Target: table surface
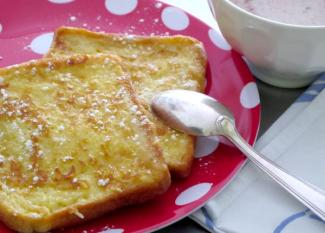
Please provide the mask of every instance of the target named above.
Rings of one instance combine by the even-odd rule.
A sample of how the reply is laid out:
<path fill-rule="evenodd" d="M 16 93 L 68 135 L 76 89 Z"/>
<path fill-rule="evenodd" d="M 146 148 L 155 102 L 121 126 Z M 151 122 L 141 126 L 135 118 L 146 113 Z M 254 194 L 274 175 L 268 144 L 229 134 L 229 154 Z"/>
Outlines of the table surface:
<path fill-rule="evenodd" d="M 263 134 L 271 125 L 291 104 L 305 89 L 304 88 L 296 89 L 286 89 L 274 87 L 257 80 L 258 87 L 261 101 L 261 106 L 262 110 L 261 115 L 261 123 L 259 132 L 259 136 Z M 198 18 L 210 26 L 214 28 L 218 27 L 211 13 L 210 12 L 208 4 L 206 0 L 162 0 L 163 2 L 180 7 Z M 173 233 L 177 232 L 196 233 L 203 233 L 208 232 L 201 227 L 192 220 L 188 218 L 182 220 L 175 223 L 174 224 L 156 232 L 157 233 Z"/>

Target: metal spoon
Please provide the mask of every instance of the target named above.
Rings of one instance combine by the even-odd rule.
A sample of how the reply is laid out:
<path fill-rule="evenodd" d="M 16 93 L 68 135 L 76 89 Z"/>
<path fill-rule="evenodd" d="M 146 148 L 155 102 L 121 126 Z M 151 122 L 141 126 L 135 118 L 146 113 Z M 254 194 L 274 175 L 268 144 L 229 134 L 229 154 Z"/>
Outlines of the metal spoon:
<path fill-rule="evenodd" d="M 181 90 L 171 90 L 159 94 L 153 98 L 151 106 L 155 114 L 164 121 L 171 127 L 190 135 L 201 136 L 208 136 L 221 135 L 226 137 L 231 141 L 253 162 L 263 171 L 290 193 L 298 200 L 310 209 L 323 220 L 325 221 L 325 195 L 324 191 L 290 174 L 270 160 L 257 152 L 242 138 L 235 127 L 235 121 L 232 113 L 223 105 L 207 95 L 191 91 Z"/>

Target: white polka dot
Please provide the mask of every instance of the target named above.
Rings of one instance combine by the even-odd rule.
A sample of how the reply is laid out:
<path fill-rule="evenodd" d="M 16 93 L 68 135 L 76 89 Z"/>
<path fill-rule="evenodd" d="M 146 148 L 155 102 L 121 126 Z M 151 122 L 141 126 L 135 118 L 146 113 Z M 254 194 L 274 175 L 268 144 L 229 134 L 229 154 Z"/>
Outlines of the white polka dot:
<path fill-rule="evenodd" d="M 175 7 L 166 7 L 162 12 L 161 18 L 166 27 L 173 30 L 182 30 L 186 29 L 189 25 L 189 19 L 186 13 L 180 9 Z"/>
<path fill-rule="evenodd" d="M 124 15 L 129 13 L 133 11 L 136 7 L 138 2 L 136 1 L 138 0 L 105 0 L 105 6 L 107 10 L 113 14 L 120 15 Z"/>
<path fill-rule="evenodd" d="M 101 233 L 123 233 L 124 231 L 125 230 L 120 228 L 118 229 L 110 229 L 111 228 L 98 232 Z"/>
<path fill-rule="evenodd" d="M 196 140 L 195 152 L 194 154 L 195 158 L 198 158 L 206 156 L 210 154 L 216 150 L 219 144 L 219 137 L 217 136 L 212 136 L 210 137 L 197 137 Z"/>
<path fill-rule="evenodd" d="M 215 46 L 224 50 L 231 50 L 231 47 L 225 39 L 219 30 L 211 29 L 210 29 L 208 33 L 209 35 L 210 40 L 212 41 Z"/>
<path fill-rule="evenodd" d="M 52 33 L 46 33 L 39 36 L 33 39 L 33 40 L 30 45 L 31 50 L 36 53 L 39 54 L 45 54 L 49 49 L 51 45 L 53 39 L 54 33 L 50 32 Z"/>
<path fill-rule="evenodd" d="M 2 32 L 3 28 L 2 24 L 0 24 L 0 34 Z"/>
<path fill-rule="evenodd" d="M 260 100 L 258 90 L 256 83 L 252 82 L 246 84 L 242 90 L 240 94 L 240 101 L 243 107 L 248 108 L 248 109 L 256 107 L 260 102 Z"/>
<path fill-rule="evenodd" d="M 162 3 L 160 2 L 156 2 L 155 5 L 156 8 L 158 9 L 162 7 Z"/>
<path fill-rule="evenodd" d="M 212 186 L 212 184 L 210 183 L 199 183 L 201 184 L 197 184 L 187 189 L 180 194 L 177 198 L 175 202 L 176 205 L 185 205 L 200 199 L 202 197 L 206 194 L 208 193 Z"/>
<path fill-rule="evenodd" d="M 57 4 L 63 4 L 72 2 L 75 0 L 47 0 L 50 2 Z"/>

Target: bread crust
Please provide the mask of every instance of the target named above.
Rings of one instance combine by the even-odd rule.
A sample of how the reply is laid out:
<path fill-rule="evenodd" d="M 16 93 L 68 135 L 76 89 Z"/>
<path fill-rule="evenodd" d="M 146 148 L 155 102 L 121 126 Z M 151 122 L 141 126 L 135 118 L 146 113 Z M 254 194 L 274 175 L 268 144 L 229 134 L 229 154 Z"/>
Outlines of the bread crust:
<path fill-rule="evenodd" d="M 207 64 L 207 55 L 202 42 L 192 37 L 188 36 L 181 35 L 165 36 L 153 35 L 155 36 L 144 36 L 138 35 L 126 36 L 121 34 L 113 33 L 96 32 L 90 31 L 82 28 L 68 27 L 64 26 L 58 28 L 55 32 L 54 36 L 53 41 L 50 48 L 45 57 L 54 57 L 58 55 L 57 51 L 62 51 L 69 52 L 70 48 L 71 47 L 67 47 L 65 41 L 61 39 L 67 34 L 73 33 L 77 34 L 94 39 L 99 39 L 104 41 L 110 41 L 114 40 L 127 41 L 140 45 L 151 45 L 155 43 L 169 45 L 173 45 L 176 43 L 180 43 L 186 46 L 192 46 L 195 51 L 197 58 L 196 58 L 200 65 L 205 68 Z"/>
<path fill-rule="evenodd" d="M 80 205 L 71 206 L 71 207 L 63 209 L 55 213 L 48 217 L 41 219 L 35 219 L 27 216 L 17 214 L 15 217 L 12 213 L 6 211 L 8 207 L 0 205 L 0 219 L 10 228 L 16 231 L 25 233 L 40 232 L 47 232 L 50 230 L 65 227 L 72 226 L 95 218 L 101 216 L 106 213 L 113 211 L 124 206 L 143 203 L 167 191 L 170 185 L 170 177 L 167 172 L 160 182 L 156 183 L 156 185 L 151 187 L 144 187 L 134 190 L 130 190 L 127 192 L 123 192 L 120 196 L 113 198 L 108 198 L 91 203 Z M 82 218 L 73 213 L 74 208 L 85 217 Z"/>

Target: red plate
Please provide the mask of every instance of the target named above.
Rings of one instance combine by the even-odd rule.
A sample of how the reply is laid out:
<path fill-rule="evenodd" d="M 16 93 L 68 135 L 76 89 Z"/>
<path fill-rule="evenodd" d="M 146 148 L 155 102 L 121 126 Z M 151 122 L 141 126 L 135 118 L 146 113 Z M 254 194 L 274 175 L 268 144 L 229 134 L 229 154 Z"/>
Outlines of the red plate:
<path fill-rule="evenodd" d="M 148 35 L 152 34 L 165 35 L 182 34 L 194 37 L 203 42 L 208 55 L 207 86 L 206 93 L 222 102 L 233 111 L 237 121 L 237 127 L 244 138 L 252 144 L 255 140 L 259 125 L 260 115 L 259 97 L 256 86 L 248 69 L 238 53 L 233 52 L 221 36 L 219 31 L 213 30 L 200 21 L 177 8 L 151 0 L 99 0 L 95 1 L 81 0 L 35 0 L 31 1 L 19 0 L 4 1 L 0 0 L 0 67 L 15 64 L 32 59 L 39 58 L 46 52 L 50 44 L 53 30 L 62 25 L 84 27 L 96 31 Z M 219 143 L 218 137 L 199 139 L 196 158 L 191 175 L 186 179 L 175 181 L 167 193 L 145 204 L 131 207 L 127 207 L 85 224 L 64 230 L 71 232 L 97 232 L 101 231 L 110 232 L 144 232 L 156 230 L 174 222 L 186 216 L 201 206 L 223 188 L 230 180 L 243 163 L 245 159 L 241 153 L 229 144 Z M 3 224 L 0 228 L 0 232 L 10 232 Z"/>

